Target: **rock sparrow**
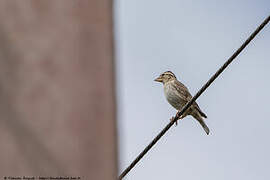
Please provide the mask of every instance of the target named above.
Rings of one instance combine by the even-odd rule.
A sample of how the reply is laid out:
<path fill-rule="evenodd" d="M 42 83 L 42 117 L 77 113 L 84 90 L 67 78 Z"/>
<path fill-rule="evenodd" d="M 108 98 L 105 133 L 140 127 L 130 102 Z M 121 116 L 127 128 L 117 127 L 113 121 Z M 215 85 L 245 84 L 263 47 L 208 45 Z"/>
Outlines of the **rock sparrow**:
<path fill-rule="evenodd" d="M 177 80 L 176 76 L 170 71 L 166 71 L 157 78 L 156 77 L 155 81 L 163 83 L 164 87 L 164 92 L 167 100 L 173 107 L 179 111 L 180 110 L 184 107 L 186 103 L 192 99 L 192 97 L 188 90 L 186 86 Z M 206 114 L 203 113 L 196 102 L 194 102 L 185 113 L 179 118 L 181 119 L 188 115 L 190 115 L 194 117 L 201 125 L 204 129 L 207 135 L 209 134 L 209 129 L 205 123 L 203 119 L 203 118 L 207 118 Z"/>

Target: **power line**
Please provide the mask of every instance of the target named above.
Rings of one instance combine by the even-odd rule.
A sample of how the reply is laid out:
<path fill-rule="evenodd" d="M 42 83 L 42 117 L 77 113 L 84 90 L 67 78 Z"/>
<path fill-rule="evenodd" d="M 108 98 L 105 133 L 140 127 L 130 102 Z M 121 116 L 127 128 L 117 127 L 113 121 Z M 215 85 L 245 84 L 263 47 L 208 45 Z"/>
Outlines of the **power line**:
<path fill-rule="evenodd" d="M 211 84 L 227 67 L 240 53 L 251 41 L 264 27 L 270 20 L 270 16 L 268 16 L 263 22 L 249 37 L 234 53 L 218 70 L 206 83 L 196 94 L 182 109 L 182 110 L 177 112 L 176 115 L 172 121 L 167 125 L 165 127 L 146 147 L 126 169 L 120 174 L 119 179 L 120 180 L 127 174 L 128 174 L 131 169 L 140 161 L 143 157 L 157 142 L 170 128 L 179 118 L 192 104 Z"/>

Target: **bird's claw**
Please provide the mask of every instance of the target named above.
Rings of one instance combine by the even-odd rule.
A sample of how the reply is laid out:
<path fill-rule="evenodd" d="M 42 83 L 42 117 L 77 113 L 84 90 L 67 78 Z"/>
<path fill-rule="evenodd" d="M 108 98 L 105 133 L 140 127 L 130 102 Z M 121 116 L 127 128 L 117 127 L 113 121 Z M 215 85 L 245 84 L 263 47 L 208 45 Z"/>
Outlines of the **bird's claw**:
<path fill-rule="evenodd" d="M 174 115 L 170 120 L 170 121 L 174 121 L 174 117 L 175 119 Z M 175 124 L 176 127 L 178 123 L 176 119 Z"/>

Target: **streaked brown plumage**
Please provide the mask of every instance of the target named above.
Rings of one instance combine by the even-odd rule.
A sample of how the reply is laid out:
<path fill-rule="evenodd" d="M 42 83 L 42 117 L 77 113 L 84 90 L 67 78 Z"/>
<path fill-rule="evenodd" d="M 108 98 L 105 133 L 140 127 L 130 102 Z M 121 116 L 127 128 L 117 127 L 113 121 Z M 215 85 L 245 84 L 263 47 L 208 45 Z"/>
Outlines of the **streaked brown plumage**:
<path fill-rule="evenodd" d="M 167 100 L 175 109 L 180 110 L 183 108 L 186 103 L 192 99 L 192 97 L 188 90 L 188 89 L 185 85 L 178 81 L 175 75 L 170 71 L 166 71 L 157 78 L 156 77 L 155 81 L 163 83 L 164 87 L 164 92 Z M 203 110 L 201 110 L 196 102 L 194 102 L 190 107 L 181 117 L 181 119 L 188 115 L 192 115 L 201 125 L 204 129 L 207 135 L 209 134 L 209 129 L 205 123 L 203 119 L 203 118 L 207 118 L 206 114 L 201 111 Z"/>

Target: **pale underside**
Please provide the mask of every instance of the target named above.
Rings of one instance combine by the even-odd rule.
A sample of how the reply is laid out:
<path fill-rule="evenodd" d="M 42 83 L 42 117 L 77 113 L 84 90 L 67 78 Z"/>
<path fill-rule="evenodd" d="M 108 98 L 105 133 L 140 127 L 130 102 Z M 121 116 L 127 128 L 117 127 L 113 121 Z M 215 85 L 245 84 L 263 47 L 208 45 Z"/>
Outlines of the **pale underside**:
<path fill-rule="evenodd" d="M 187 88 L 180 82 L 176 79 L 169 81 L 164 84 L 164 92 L 167 100 L 173 107 L 179 111 L 180 110 L 192 99 L 192 97 Z M 192 115 L 201 125 L 204 129 L 208 136 L 209 132 L 209 129 L 205 123 L 204 122 L 203 117 L 206 118 L 208 117 L 201 111 L 201 110 L 196 102 L 194 102 L 190 107 L 189 109 L 185 111 L 185 113 L 179 118 L 181 119 L 188 115 Z"/>
<path fill-rule="evenodd" d="M 174 81 L 170 81 L 164 84 L 164 90 L 165 96 L 167 100 L 175 109 L 180 110 L 183 108 L 186 103 L 192 99 L 192 97 L 187 88 L 187 87 L 180 82 L 176 80 L 172 80 Z M 191 112 L 195 110 L 194 109 L 195 107 L 199 109 L 199 107 L 197 103 L 195 102 L 189 109 L 185 114 L 187 115 L 191 115 Z"/>

